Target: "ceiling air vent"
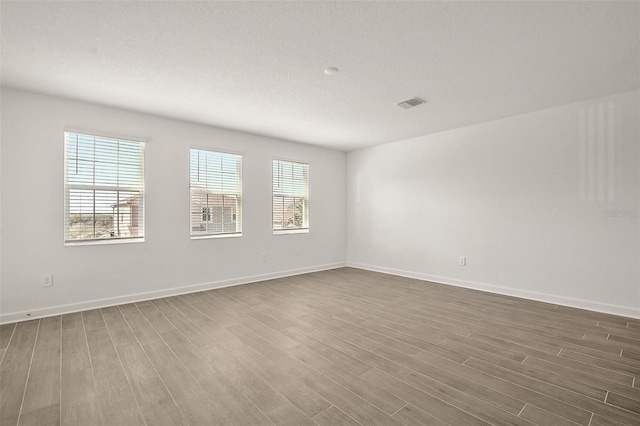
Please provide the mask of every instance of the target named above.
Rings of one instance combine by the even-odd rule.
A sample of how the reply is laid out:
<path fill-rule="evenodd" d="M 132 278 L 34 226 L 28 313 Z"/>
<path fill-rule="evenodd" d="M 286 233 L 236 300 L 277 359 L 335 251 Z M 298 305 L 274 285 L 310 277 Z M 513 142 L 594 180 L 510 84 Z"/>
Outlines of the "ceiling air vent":
<path fill-rule="evenodd" d="M 408 99 L 398 103 L 397 105 L 401 108 L 405 109 L 409 109 L 425 103 L 427 102 L 421 98 L 415 97 L 414 98 Z"/>

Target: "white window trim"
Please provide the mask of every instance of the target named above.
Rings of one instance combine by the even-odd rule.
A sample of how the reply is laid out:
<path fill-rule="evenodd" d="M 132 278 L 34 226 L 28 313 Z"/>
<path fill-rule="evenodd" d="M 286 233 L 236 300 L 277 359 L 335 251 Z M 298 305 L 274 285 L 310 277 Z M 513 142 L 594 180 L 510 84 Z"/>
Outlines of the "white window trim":
<path fill-rule="evenodd" d="M 273 158 L 271 163 L 272 183 L 271 203 L 272 223 L 272 231 L 273 235 L 304 234 L 310 233 L 310 179 L 310 174 L 311 166 L 309 162 L 298 160 L 282 158 Z M 305 165 L 307 169 L 306 190 L 306 197 L 301 197 L 296 195 L 288 194 L 274 193 L 273 180 L 273 163 L 275 161 L 300 164 Z M 274 215 L 273 204 L 273 198 L 276 196 L 290 197 L 297 198 L 304 198 L 306 203 L 306 227 L 283 229 L 274 229 L 273 226 Z"/>
<path fill-rule="evenodd" d="M 242 224 L 244 199 L 243 194 L 243 179 L 244 157 L 242 153 L 216 148 L 193 145 L 189 147 L 189 177 L 188 181 L 189 197 L 189 239 L 194 240 L 221 239 L 228 238 L 237 238 L 243 236 L 243 222 Z M 230 232 L 211 233 L 201 234 L 193 234 L 192 212 L 191 209 L 192 199 L 191 176 L 191 150 L 205 151 L 208 152 L 238 156 L 240 160 L 239 192 L 216 192 L 204 190 L 197 191 L 202 193 L 219 194 L 232 194 L 238 197 L 240 208 L 240 231 Z"/>
<path fill-rule="evenodd" d="M 99 132 L 88 130 L 80 130 L 76 128 L 65 126 L 63 130 L 63 149 L 64 171 L 63 194 L 64 198 L 63 227 L 63 240 L 66 247 L 94 245 L 124 244 L 145 243 L 146 225 L 146 196 L 146 184 L 145 180 L 146 168 L 146 139 L 139 138 L 120 135 L 108 132 Z M 98 238 L 76 239 L 68 239 L 67 215 L 69 213 L 69 190 L 75 189 L 88 190 L 128 191 L 126 187 L 73 184 L 68 184 L 67 134 L 74 134 L 133 142 L 141 144 L 142 152 L 142 187 L 134 190 L 140 193 L 142 214 L 141 213 L 142 232 L 142 236 L 130 237 Z"/>

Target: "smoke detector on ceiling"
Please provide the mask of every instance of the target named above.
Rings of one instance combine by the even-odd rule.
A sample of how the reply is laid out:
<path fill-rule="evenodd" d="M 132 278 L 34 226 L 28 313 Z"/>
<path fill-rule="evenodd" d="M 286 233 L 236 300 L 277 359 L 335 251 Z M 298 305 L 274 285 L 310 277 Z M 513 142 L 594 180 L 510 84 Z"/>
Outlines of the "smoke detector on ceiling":
<path fill-rule="evenodd" d="M 401 108 L 405 109 L 409 109 L 420 105 L 426 103 L 426 101 L 422 99 L 417 97 L 413 97 L 413 98 L 405 100 L 401 102 L 397 103 L 397 105 Z"/>

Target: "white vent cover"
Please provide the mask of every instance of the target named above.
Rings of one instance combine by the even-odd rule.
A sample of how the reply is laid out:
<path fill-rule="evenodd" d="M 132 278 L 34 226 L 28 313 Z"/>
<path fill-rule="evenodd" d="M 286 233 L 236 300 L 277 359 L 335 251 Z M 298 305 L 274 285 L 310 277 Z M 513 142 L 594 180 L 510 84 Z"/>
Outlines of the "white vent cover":
<path fill-rule="evenodd" d="M 425 103 L 426 103 L 426 101 L 422 99 L 417 97 L 413 97 L 413 98 L 402 101 L 397 104 L 400 108 L 407 109 L 409 109 Z"/>

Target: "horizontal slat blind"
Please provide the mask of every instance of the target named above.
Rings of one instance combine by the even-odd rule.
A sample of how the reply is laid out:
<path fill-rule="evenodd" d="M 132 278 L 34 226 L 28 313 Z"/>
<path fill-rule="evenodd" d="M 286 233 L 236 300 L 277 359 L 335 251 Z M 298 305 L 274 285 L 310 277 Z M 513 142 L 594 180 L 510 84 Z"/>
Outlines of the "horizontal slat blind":
<path fill-rule="evenodd" d="M 191 237 L 212 235 L 241 234 L 242 230 L 242 156 L 234 154 L 191 148 L 190 153 L 190 213 Z"/>
<path fill-rule="evenodd" d="M 100 241 L 110 239 L 142 239 L 144 235 L 144 142 L 112 138 L 79 133 L 65 132 L 65 242 Z"/>
<path fill-rule="evenodd" d="M 282 232 L 290 230 L 308 230 L 309 226 L 308 208 L 309 202 L 309 164 L 280 160 L 273 160 L 273 201 L 272 206 L 273 228 L 274 232 Z"/>

